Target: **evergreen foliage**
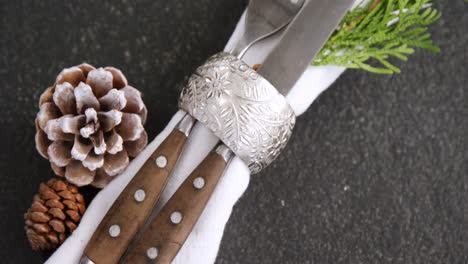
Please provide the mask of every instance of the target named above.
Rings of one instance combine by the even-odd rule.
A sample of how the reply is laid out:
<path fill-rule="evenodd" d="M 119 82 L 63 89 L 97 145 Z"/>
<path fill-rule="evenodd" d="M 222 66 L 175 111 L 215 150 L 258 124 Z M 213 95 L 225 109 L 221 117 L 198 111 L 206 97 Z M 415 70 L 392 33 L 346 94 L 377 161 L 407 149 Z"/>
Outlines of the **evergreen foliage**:
<path fill-rule="evenodd" d="M 439 52 L 439 48 L 433 45 L 426 27 L 440 17 L 441 13 L 431 8 L 433 0 L 377 0 L 351 10 L 343 19 L 339 27 L 330 38 L 311 64 L 314 65 L 334 65 L 366 70 L 371 72 L 384 74 L 399 73 L 400 69 L 389 62 L 391 56 L 406 61 L 408 55 L 414 52 L 413 46 Z M 377 67 L 369 64 L 371 60 L 378 62 Z"/>

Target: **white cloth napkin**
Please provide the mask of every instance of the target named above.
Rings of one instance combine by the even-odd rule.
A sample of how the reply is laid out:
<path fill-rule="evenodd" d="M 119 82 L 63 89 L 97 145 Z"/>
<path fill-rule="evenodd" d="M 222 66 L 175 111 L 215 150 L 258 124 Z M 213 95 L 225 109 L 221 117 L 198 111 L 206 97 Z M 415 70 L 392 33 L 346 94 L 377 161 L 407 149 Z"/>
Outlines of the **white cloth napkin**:
<path fill-rule="evenodd" d="M 187 264 L 214 263 L 226 223 L 230 216 L 233 206 L 247 188 L 250 177 L 249 171 L 245 164 L 235 156 L 226 169 L 206 207 L 186 242 L 173 262 Z M 88 207 L 78 227 L 73 233 L 55 252 L 47 261 L 48 264 L 78 263 L 85 247 L 90 238 L 107 211 L 121 192 L 150 155 L 168 135 L 183 116 L 184 111 L 178 111 L 166 127 L 147 147 L 139 156 L 132 161 L 126 170 L 100 192 Z M 209 130 L 197 122 L 192 132 L 185 148 L 156 206 L 155 212 L 159 211 L 183 181 L 219 141 Z M 316 97 L 336 80 L 345 69 L 344 67 L 328 66 L 314 67 L 310 66 L 286 97 L 297 115 L 302 114 L 310 105 Z M 278 40 L 277 36 L 253 47 L 247 52 L 243 59 L 250 65 L 262 62 L 267 54 Z M 239 22 L 225 49 L 229 51 L 244 30 L 245 12 Z M 152 218 L 156 217 L 153 213 Z"/>

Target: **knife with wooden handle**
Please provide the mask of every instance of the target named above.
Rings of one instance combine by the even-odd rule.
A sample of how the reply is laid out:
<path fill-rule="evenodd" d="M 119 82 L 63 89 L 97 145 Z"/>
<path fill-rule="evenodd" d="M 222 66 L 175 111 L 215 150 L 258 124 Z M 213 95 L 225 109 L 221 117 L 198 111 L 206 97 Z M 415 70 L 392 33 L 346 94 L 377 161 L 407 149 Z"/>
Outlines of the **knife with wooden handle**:
<path fill-rule="evenodd" d="M 258 172 L 274 160 L 287 143 L 295 122 L 295 116 L 285 97 L 330 36 L 353 3 L 353 0 L 307 0 L 304 5 L 288 27 L 276 46 L 256 72 L 249 68 L 244 62 L 228 53 L 220 53 L 208 59 L 206 63 L 197 69 L 180 97 L 179 106 L 213 131 L 223 142 L 217 149 L 223 149 L 225 153 L 229 148 L 248 165 L 252 173 Z M 176 256 L 202 212 L 226 166 L 226 161 L 212 152 L 187 179 L 163 208 L 135 246 L 129 253 L 125 263 L 148 263 L 169 264 Z"/>
<path fill-rule="evenodd" d="M 186 115 L 163 142 L 159 146 L 152 154 L 116 200 L 103 219 L 85 248 L 84 254 L 80 263 L 117 263 L 123 255 L 136 234 L 143 224 L 153 208 L 171 173 L 183 149 L 195 121 L 192 117 Z"/>
<path fill-rule="evenodd" d="M 142 237 L 123 263 L 170 263 L 178 252 L 197 221 L 216 186 L 225 168 L 232 156 L 232 152 L 223 143 L 212 152 L 203 161 L 190 175 L 182 184 L 162 209 L 147 231 Z"/>

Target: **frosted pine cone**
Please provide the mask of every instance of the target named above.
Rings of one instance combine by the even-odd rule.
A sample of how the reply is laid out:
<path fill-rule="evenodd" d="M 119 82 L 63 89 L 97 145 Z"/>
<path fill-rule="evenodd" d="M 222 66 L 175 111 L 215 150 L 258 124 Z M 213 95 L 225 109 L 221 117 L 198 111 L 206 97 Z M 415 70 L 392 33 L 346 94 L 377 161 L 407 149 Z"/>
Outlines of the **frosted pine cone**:
<path fill-rule="evenodd" d="M 70 182 L 78 186 L 91 185 L 102 189 L 116 175 L 122 172 L 128 165 L 130 158 L 134 157 L 140 153 L 147 143 L 147 135 L 143 126 L 146 120 L 147 110 L 141 98 L 141 93 L 136 89 L 128 85 L 127 80 L 120 70 L 110 67 L 96 69 L 88 64 L 82 64 L 77 66 L 65 69 L 59 74 L 54 85 L 46 90 L 41 96 L 39 105 L 40 109 L 36 119 L 36 147 L 40 154 L 51 162 L 52 168 L 57 175 L 64 176 Z"/>
<path fill-rule="evenodd" d="M 35 195 L 32 205 L 24 215 L 25 221 L 25 228 L 27 236 L 33 250 L 39 250 L 55 248 L 63 242 L 76 228 L 85 210 L 85 204 L 83 196 L 79 193 L 76 187 L 61 180 L 50 179 L 47 184 L 41 183 L 39 191 L 39 194 Z"/>

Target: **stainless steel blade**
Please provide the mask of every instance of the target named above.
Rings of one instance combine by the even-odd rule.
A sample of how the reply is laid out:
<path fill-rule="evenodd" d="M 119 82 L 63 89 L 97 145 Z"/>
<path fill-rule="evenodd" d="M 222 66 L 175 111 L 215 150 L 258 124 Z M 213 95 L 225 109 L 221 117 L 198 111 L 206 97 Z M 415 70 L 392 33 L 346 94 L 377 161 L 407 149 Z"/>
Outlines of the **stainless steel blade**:
<path fill-rule="evenodd" d="M 307 0 L 302 8 L 290 24 L 278 44 L 267 57 L 257 71 L 261 75 L 277 88 L 280 93 L 286 96 L 287 94 L 326 42 L 341 20 L 352 5 L 355 0 Z"/>

